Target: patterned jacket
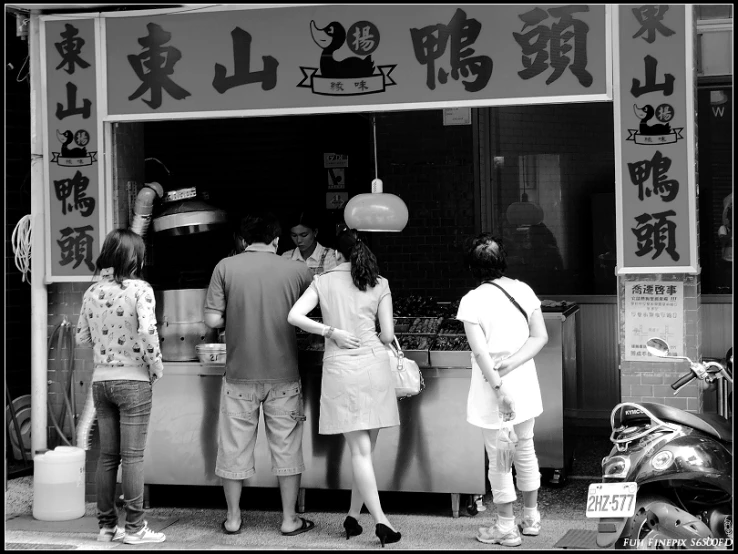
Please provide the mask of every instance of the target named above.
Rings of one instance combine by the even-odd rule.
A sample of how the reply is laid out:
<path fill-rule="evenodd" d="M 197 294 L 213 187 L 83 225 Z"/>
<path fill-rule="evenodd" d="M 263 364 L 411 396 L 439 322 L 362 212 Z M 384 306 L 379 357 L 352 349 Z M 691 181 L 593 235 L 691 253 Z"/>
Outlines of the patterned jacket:
<path fill-rule="evenodd" d="M 126 380 L 149 381 L 151 375 L 162 376 L 163 368 L 155 312 L 155 299 L 153 290 L 147 282 L 139 279 L 126 279 L 120 286 L 113 278 L 113 272 L 111 268 L 101 270 L 101 280 L 90 287 L 84 294 L 80 315 L 77 326 L 76 343 L 80 346 L 91 346 L 94 352 L 94 371 L 92 381 Z"/>

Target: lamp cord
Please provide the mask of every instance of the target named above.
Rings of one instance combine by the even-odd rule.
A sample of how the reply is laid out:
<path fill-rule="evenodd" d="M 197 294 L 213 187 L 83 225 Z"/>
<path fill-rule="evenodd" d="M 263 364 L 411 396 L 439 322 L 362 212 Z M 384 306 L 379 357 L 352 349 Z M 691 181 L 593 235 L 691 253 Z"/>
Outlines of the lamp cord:
<path fill-rule="evenodd" d="M 375 179 L 378 179 L 378 160 L 377 148 L 376 125 L 376 116 L 372 115 L 373 140 L 374 150 L 374 161 L 375 175 Z"/>

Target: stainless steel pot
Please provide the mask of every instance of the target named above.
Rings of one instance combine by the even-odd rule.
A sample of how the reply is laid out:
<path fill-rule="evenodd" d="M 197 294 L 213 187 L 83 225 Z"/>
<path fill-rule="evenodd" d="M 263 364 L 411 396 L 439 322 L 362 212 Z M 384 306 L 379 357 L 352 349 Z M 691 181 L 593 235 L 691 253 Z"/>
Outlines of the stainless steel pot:
<path fill-rule="evenodd" d="M 209 327 L 204 323 L 204 306 L 207 289 L 177 289 L 169 290 L 155 291 L 157 326 L 161 347 L 163 361 L 189 361 L 198 360 L 196 345 L 203 343 L 218 343 L 218 331 Z"/>

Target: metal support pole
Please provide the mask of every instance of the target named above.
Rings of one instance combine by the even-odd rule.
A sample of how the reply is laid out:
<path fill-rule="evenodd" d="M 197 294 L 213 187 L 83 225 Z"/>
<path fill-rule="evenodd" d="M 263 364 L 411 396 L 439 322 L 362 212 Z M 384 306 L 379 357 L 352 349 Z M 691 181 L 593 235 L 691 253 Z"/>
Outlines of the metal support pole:
<path fill-rule="evenodd" d="M 48 389 L 47 380 L 48 360 L 47 343 L 48 321 L 48 298 L 45 280 L 45 237 L 46 233 L 44 195 L 42 98 L 40 29 L 40 22 L 38 13 L 31 13 L 30 18 L 29 47 L 30 69 L 31 133 L 31 214 L 33 230 L 31 256 L 31 444 L 31 455 L 47 449 L 47 405 Z"/>

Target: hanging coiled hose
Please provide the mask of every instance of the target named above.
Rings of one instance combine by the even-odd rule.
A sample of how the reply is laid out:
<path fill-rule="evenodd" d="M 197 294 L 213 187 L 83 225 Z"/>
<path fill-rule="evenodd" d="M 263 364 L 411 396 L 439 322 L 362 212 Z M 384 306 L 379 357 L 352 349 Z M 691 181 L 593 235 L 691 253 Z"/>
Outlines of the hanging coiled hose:
<path fill-rule="evenodd" d="M 56 351 L 59 362 L 59 372 L 63 367 L 67 372 L 62 371 L 62 377 L 67 376 L 64 384 L 58 379 L 48 381 L 49 385 L 56 383 L 62 385 L 62 393 L 63 405 L 58 419 L 55 414 L 50 400 L 47 395 L 48 413 L 53 426 L 62 442 L 69 446 L 73 446 L 76 441 L 75 403 L 73 391 L 74 365 L 74 357 L 75 341 L 72 326 L 65 315 L 63 321 L 55 326 L 49 338 L 48 345 L 49 358 L 51 357 L 54 340 L 57 339 Z M 71 441 L 66 435 L 63 429 L 68 415 L 71 432 Z M 63 354 L 65 344 L 68 354 L 65 368 Z"/>

